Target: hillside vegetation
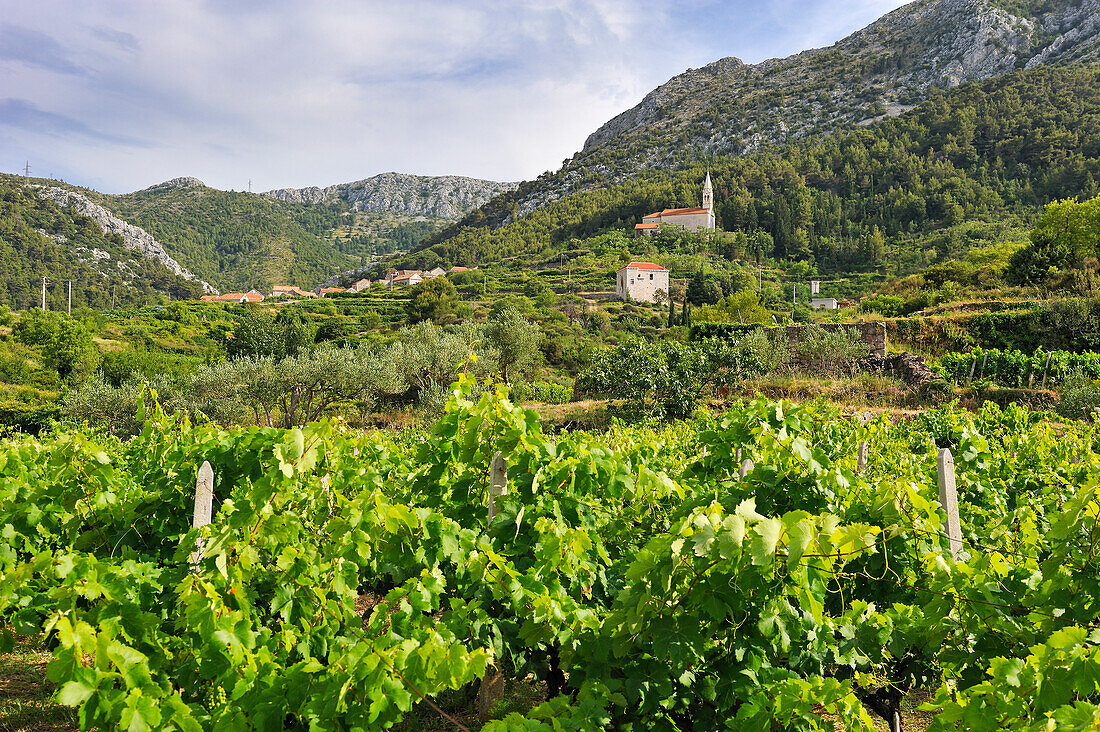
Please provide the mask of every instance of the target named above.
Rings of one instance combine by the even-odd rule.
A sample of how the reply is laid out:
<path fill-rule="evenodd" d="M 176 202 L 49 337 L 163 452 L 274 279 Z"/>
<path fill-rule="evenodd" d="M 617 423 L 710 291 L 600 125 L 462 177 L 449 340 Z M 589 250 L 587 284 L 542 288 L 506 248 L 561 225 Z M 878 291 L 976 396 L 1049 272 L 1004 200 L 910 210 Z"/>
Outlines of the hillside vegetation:
<path fill-rule="evenodd" d="M 360 260 L 334 248 L 326 235 L 346 221 L 346 208 L 337 204 L 315 205 L 285 203 L 266 196 L 208 188 L 199 182 L 171 182 L 121 196 L 103 196 L 102 203 L 122 218 L 142 226 L 164 244 L 183 265 L 221 290 L 246 290 L 252 287 L 268 290 L 271 285 L 290 282 L 312 287 L 333 273 L 357 264 Z"/>
<path fill-rule="evenodd" d="M 42 276 L 49 281 L 46 298 L 49 309 L 64 309 L 67 304 L 67 289 L 61 284 L 73 280 L 73 307 L 109 307 L 113 303 L 119 305 L 145 304 L 167 296 L 179 299 L 196 297 L 202 292 L 201 287 L 174 274 L 158 262 L 126 249 L 120 235 L 106 232 L 93 220 L 43 197 L 34 186 L 35 182 L 26 182 L 11 175 L 0 178 L 0 305 L 21 309 L 41 305 Z"/>

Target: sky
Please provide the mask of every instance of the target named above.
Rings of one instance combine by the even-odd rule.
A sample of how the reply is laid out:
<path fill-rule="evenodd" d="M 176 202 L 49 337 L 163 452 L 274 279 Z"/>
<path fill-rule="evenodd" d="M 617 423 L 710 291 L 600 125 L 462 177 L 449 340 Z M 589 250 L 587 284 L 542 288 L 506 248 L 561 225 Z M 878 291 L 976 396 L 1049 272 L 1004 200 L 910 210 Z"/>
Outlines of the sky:
<path fill-rule="evenodd" d="M 58 178 L 109 193 L 131 192 L 178 176 L 194 176 L 217 188 L 257 191 L 354 181 L 387 171 L 520 181 L 555 169 L 582 147 L 588 134 L 676 74 L 731 55 L 751 63 L 833 43 L 902 4 L 902 0 L 427 0 L 0 0 L 0 172 L 22 172 L 29 160 L 31 176 Z"/>

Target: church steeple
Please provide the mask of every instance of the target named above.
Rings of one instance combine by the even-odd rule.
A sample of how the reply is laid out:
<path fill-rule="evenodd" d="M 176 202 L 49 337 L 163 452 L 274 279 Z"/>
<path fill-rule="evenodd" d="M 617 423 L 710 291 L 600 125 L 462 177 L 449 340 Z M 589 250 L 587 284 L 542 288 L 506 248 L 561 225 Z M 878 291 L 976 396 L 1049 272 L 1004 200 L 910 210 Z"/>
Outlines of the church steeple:
<path fill-rule="evenodd" d="M 710 173 L 708 170 L 703 188 L 702 203 L 702 207 L 711 211 L 713 210 L 713 191 Z"/>

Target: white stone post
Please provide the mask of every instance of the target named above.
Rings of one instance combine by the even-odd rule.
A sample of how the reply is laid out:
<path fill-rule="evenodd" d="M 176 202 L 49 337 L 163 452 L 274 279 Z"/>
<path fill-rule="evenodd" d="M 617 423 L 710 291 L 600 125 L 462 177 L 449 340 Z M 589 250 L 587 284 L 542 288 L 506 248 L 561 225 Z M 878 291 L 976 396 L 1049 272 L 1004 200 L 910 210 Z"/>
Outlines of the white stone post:
<path fill-rule="evenodd" d="M 492 459 L 490 467 L 490 480 L 488 510 L 488 522 L 491 523 L 497 512 L 496 502 L 496 498 L 507 494 L 507 464 L 500 451 L 497 451 Z"/>
<path fill-rule="evenodd" d="M 213 492 L 213 472 L 209 461 L 204 461 L 198 472 L 196 483 L 193 523 L 193 528 L 200 528 L 211 523 L 211 519 Z M 191 564 L 197 567 L 203 558 L 204 546 L 204 539 L 200 536 L 197 540 L 196 548 L 191 557 Z"/>
<path fill-rule="evenodd" d="M 953 556 L 957 560 L 962 549 L 961 526 L 957 499 L 955 470 L 953 457 L 949 449 L 944 448 L 939 451 L 937 465 L 940 502 L 946 516 L 946 521 L 945 525 L 949 549 Z"/>
<path fill-rule="evenodd" d="M 740 469 L 740 476 L 741 480 L 744 480 L 748 474 L 750 472 L 755 468 L 754 464 L 752 460 L 747 458 L 741 462 Z"/>

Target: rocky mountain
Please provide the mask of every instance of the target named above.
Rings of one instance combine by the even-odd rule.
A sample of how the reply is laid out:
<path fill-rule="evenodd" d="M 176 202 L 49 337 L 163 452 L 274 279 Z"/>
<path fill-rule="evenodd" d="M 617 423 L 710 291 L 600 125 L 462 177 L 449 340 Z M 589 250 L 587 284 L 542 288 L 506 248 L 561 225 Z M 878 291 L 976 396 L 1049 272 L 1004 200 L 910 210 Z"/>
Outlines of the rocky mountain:
<path fill-rule="evenodd" d="M 457 176 L 421 176 L 388 172 L 355 182 L 334 185 L 323 188 L 313 187 L 267 191 L 263 195 L 293 203 L 343 203 L 355 212 L 392 213 L 454 220 L 479 207 L 495 196 L 514 190 L 518 184 L 497 182 Z"/>
<path fill-rule="evenodd" d="M 865 124 L 905 112 L 940 90 L 1042 64 L 1056 65 L 1100 60 L 1100 0 L 916 0 L 831 46 L 749 65 L 732 56 L 681 74 L 649 93 L 639 104 L 612 119 L 590 135 L 582 149 L 556 173 L 522 185 L 513 198 L 521 215 L 577 190 L 589 189 L 623 179 L 644 168 L 680 167 L 719 156 L 746 154 L 767 145 L 831 131 L 848 124 Z M 498 207 L 495 224 L 503 223 L 512 212 L 509 206 Z"/>
<path fill-rule="evenodd" d="M 207 294 L 218 292 L 208 283 L 199 279 L 170 256 L 161 243 L 145 230 L 119 218 L 103 207 L 77 191 L 48 185 L 35 187 L 40 195 L 93 221 L 107 234 L 116 234 L 120 237 L 125 248 L 147 258 L 157 261 L 172 273 L 187 280 L 197 282 Z"/>

